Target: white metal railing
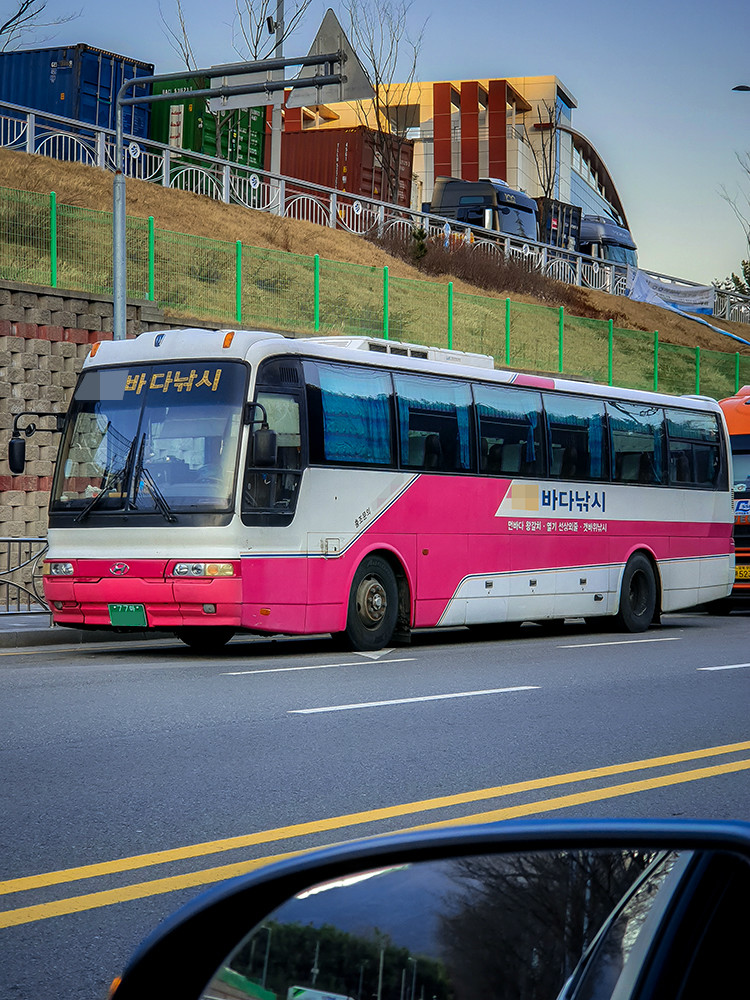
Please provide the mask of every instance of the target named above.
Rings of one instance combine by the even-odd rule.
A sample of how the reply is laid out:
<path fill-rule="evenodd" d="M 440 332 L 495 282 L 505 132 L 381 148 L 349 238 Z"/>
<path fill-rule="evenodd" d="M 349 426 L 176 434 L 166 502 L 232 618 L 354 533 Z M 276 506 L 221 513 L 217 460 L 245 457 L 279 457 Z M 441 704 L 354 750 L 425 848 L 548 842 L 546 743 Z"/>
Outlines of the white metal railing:
<path fill-rule="evenodd" d="M 126 136 L 124 151 L 124 171 L 127 176 L 204 195 L 220 201 L 343 230 L 358 235 L 401 233 L 407 235 L 420 226 L 435 240 L 466 241 L 478 252 L 499 252 L 507 257 L 527 260 L 545 275 L 565 282 L 621 295 L 626 294 L 627 268 L 570 251 L 491 232 L 421 212 L 192 152 L 175 148 L 137 136 Z M 114 170 L 115 130 L 102 128 L 0 101 L 0 146 Z M 715 291 L 713 315 L 735 322 L 750 324 L 750 298 L 719 288 Z M 644 273 L 683 288 L 700 287 L 699 283 L 653 272 Z"/>

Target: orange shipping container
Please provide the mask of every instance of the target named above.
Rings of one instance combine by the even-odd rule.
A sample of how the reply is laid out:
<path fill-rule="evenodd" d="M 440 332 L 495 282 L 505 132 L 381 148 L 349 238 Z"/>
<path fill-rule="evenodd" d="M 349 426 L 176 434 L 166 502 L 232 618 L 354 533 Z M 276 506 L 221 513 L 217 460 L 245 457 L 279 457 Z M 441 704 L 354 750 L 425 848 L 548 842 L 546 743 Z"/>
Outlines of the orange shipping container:
<path fill-rule="evenodd" d="M 391 197 L 383 186 L 383 172 L 376 149 L 374 131 L 362 126 L 348 129 L 311 129 L 283 134 L 281 150 L 281 171 L 284 175 L 346 192 L 356 197 L 367 197 L 382 201 L 394 202 L 404 207 L 410 207 L 413 157 L 413 143 L 409 140 L 399 140 L 392 138 L 389 143 L 398 162 L 398 198 Z"/>

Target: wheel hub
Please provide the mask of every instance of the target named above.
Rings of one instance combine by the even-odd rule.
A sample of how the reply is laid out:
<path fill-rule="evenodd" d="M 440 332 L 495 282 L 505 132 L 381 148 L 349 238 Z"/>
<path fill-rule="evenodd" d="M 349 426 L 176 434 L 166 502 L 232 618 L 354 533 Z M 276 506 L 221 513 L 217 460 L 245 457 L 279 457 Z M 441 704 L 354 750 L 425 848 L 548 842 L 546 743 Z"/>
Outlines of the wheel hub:
<path fill-rule="evenodd" d="M 381 623 L 387 611 L 387 595 L 381 582 L 376 577 L 366 577 L 360 582 L 356 596 L 358 613 L 363 623 L 368 627 L 374 627 Z"/>

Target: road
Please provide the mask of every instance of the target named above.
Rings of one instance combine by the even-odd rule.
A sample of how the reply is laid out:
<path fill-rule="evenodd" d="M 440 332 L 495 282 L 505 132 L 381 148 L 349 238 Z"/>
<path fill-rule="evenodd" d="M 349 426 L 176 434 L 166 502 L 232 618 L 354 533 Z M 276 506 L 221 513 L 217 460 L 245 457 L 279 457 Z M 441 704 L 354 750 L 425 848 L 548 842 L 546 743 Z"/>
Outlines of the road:
<path fill-rule="evenodd" d="M 236 639 L 219 655 L 205 658 L 172 641 L 10 650 L 0 652 L 1 753 L 3 782 L 0 936 L 0 999 L 100 998 L 134 946 L 160 919 L 203 887 L 281 855 L 347 839 L 467 818 L 478 821 L 518 817 L 685 816 L 750 818 L 750 672 L 747 616 L 686 615 L 665 616 L 662 624 L 637 637 L 592 630 L 577 622 L 552 627 L 524 626 L 518 637 L 479 641 L 466 630 L 425 633 L 409 645 L 371 655 L 340 652 L 329 639 Z"/>

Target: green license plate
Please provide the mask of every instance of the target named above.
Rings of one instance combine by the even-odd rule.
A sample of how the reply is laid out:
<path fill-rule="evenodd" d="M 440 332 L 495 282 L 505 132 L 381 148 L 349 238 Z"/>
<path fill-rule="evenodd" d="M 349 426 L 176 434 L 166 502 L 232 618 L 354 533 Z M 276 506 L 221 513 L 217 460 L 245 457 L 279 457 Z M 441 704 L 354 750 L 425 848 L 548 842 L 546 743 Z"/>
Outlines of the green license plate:
<path fill-rule="evenodd" d="M 121 603 L 112 603 L 108 605 L 109 612 L 110 624 L 114 626 L 147 627 L 148 623 L 146 617 L 145 608 L 143 604 Z"/>

